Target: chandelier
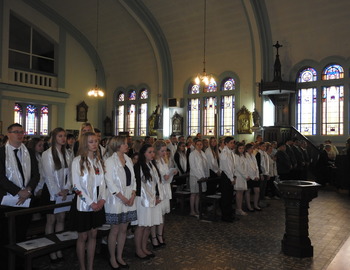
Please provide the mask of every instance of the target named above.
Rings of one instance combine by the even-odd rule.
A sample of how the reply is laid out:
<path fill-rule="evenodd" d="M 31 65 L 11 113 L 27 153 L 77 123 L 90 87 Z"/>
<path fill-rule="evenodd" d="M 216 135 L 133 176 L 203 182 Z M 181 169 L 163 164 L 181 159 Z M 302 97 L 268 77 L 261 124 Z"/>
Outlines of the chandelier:
<path fill-rule="evenodd" d="M 203 55 L 203 71 L 201 74 L 197 74 L 196 78 L 194 80 L 197 85 L 203 84 L 206 86 L 207 86 L 212 83 L 216 81 L 215 80 L 211 74 L 209 76 L 206 72 L 206 0 L 204 0 L 204 28 Z"/>
<path fill-rule="evenodd" d="M 95 87 L 91 88 L 88 92 L 88 96 L 93 97 L 104 97 L 105 94 L 104 93 L 103 89 L 99 88 L 97 82 L 97 75 L 98 67 L 97 69 L 98 63 L 98 52 L 99 34 L 99 0 L 97 0 L 96 17 L 96 41 L 95 60 L 95 74 L 96 82 Z"/>
<path fill-rule="evenodd" d="M 97 86 L 97 83 L 94 88 L 93 88 L 88 91 L 88 96 L 93 97 L 104 97 L 104 91 L 100 88 Z"/>

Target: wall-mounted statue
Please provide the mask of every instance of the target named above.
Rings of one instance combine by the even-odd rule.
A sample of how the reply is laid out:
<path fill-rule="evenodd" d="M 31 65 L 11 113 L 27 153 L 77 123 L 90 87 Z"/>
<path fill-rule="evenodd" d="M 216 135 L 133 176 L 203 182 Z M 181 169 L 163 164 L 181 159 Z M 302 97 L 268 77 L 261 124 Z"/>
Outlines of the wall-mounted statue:
<path fill-rule="evenodd" d="M 250 111 L 244 106 L 242 106 L 242 108 L 238 111 L 237 116 L 237 130 L 238 134 L 252 134 L 252 115 Z"/>
<path fill-rule="evenodd" d="M 170 134 L 179 135 L 183 135 L 183 117 L 176 112 L 175 113 L 172 118 L 172 133 Z"/>
<path fill-rule="evenodd" d="M 259 114 L 255 108 L 253 113 L 253 115 L 252 113 L 253 119 L 254 127 L 259 127 L 261 126 L 260 121 L 261 119 Z"/>
<path fill-rule="evenodd" d="M 160 105 L 157 105 L 155 110 L 151 115 L 148 120 L 149 126 L 149 134 L 150 136 L 154 136 L 157 135 L 157 129 L 160 129 L 161 127 L 161 112 Z"/>

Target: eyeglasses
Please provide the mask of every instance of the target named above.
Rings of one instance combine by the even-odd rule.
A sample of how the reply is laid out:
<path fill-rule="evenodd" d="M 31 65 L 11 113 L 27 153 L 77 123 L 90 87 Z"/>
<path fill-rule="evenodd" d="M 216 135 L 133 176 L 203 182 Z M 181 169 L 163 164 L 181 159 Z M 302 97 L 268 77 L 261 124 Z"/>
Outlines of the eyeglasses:
<path fill-rule="evenodd" d="M 16 130 L 14 131 L 9 131 L 8 133 L 20 134 L 24 134 L 24 131 L 20 131 Z"/>

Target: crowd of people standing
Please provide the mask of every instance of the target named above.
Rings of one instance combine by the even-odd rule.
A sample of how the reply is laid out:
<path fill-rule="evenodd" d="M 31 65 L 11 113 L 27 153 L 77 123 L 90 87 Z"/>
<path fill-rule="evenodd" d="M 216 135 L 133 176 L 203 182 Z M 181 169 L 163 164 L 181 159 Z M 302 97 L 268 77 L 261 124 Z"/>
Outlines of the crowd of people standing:
<path fill-rule="evenodd" d="M 197 181 L 202 178 L 214 179 L 202 190 L 210 194 L 221 192 L 221 219 L 225 222 L 232 222 L 238 220 L 237 216 L 246 216 L 250 212 L 258 212 L 268 205 L 265 199 L 270 198 L 279 199 L 274 180 L 306 179 L 310 160 L 305 142 L 290 138 L 285 142 L 264 142 L 259 135 L 254 142 L 237 141 L 232 137 L 203 139 L 200 133 L 193 137 L 189 137 L 171 135 L 169 140 L 157 139 L 148 136 L 141 140 L 134 140 L 130 137 L 116 136 L 101 141 L 101 132 L 88 123 L 83 123 L 77 140 L 62 128 L 55 128 L 51 133 L 49 140 L 42 138 L 32 138 L 24 145 L 24 130 L 20 124 L 9 125 L 7 132 L 8 141 L 0 148 L 0 200 L 4 196 L 17 196 L 17 205 L 23 205 L 27 199 L 32 198 L 31 205 L 40 204 L 55 204 L 57 200 L 66 201 L 70 194 L 74 194 L 69 216 L 69 228 L 78 232 L 76 248 L 80 269 L 93 269 L 96 241 L 97 229 L 104 224 L 111 225 L 107 242 L 109 253 L 109 263 L 112 269 L 130 268 L 122 256 L 128 228 L 134 225 L 135 256 L 143 261 L 155 257 L 155 253 L 148 246 L 149 239 L 154 249 L 166 246 L 164 235 L 165 216 L 171 211 L 170 203 L 174 178 L 178 189 L 190 189 L 190 215 L 195 217 L 199 216 L 199 189 Z M 67 212 L 56 213 L 52 211 L 45 212 L 46 216 L 45 234 L 64 231 Z M 18 241 L 23 241 L 30 219 L 23 216 L 23 222 L 18 222 L 17 235 Z M 63 259 L 61 250 L 50 254 L 50 258 L 53 263 Z M 1 214 L 10 210 L 15 207 L 1 207 Z M 1 215 L 1 225 L 6 227 L 4 217 Z M 2 232 L 2 241 L 6 239 L 6 233 Z"/>

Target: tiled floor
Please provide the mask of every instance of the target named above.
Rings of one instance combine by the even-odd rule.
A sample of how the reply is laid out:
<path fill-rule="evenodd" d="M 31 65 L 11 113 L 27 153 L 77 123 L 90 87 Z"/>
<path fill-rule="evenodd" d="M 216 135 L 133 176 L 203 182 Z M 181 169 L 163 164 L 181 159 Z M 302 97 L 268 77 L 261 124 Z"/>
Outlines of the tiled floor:
<path fill-rule="evenodd" d="M 133 240 L 127 240 L 124 253 L 124 258 L 130 265 L 130 269 L 139 269 L 146 270 L 150 269 L 171 270 L 220 269 L 251 270 L 255 269 L 278 270 L 304 270 L 308 269 L 321 270 L 326 270 L 350 234 L 350 198 L 347 192 L 338 192 L 327 190 L 321 190 L 318 197 L 310 203 L 309 228 L 310 238 L 314 247 L 314 258 L 303 258 L 303 259 L 285 256 L 281 252 L 281 242 L 284 232 L 284 204 L 282 200 L 269 200 L 270 206 L 261 212 L 252 213 L 235 223 L 211 222 L 204 222 L 192 217 L 179 215 L 174 212 L 166 217 L 166 237 L 167 247 L 155 252 L 157 257 L 149 261 L 143 262 L 134 257 L 134 245 Z M 64 251 L 65 261 L 51 266 L 47 257 L 37 258 L 33 264 L 40 269 L 79 269 L 74 248 Z M 102 247 L 101 252 L 95 257 L 95 269 L 109 269 L 107 258 L 108 258 L 106 247 Z"/>

